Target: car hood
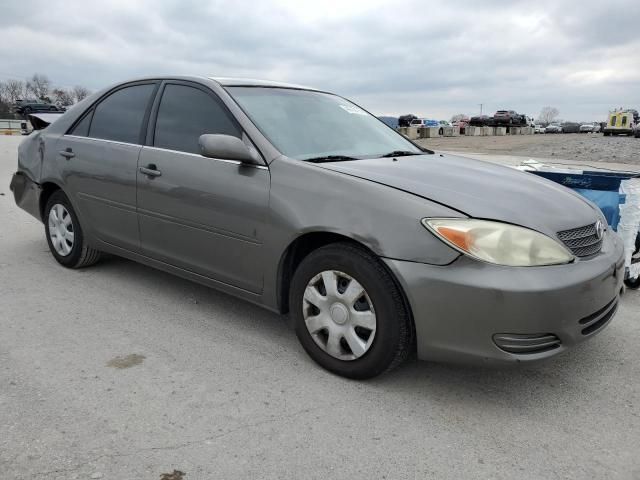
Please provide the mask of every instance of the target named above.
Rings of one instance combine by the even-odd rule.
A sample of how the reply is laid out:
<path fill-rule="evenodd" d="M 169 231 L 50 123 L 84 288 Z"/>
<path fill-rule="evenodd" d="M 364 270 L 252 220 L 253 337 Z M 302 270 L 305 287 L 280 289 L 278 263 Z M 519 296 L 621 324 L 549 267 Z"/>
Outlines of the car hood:
<path fill-rule="evenodd" d="M 323 168 L 368 180 L 410 193 L 452 208 L 470 217 L 502 221 L 531 228 L 553 236 L 559 231 L 580 227 L 594 223 L 599 218 L 595 207 L 570 189 L 530 173 L 521 172 L 513 168 L 473 159 L 443 154 L 431 154 L 396 158 L 381 158 L 318 164 Z"/>

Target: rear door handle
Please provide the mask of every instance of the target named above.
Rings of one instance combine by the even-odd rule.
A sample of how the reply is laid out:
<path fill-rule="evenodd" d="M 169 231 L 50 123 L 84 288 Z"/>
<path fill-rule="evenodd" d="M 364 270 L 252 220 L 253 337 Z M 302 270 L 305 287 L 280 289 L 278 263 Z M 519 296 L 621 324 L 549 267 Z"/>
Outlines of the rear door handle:
<path fill-rule="evenodd" d="M 161 176 L 161 171 L 157 169 L 156 165 L 154 164 L 150 164 L 145 167 L 139 167 L 139 171 L 149 177 L 156 177 Z"/>
<path fill-rule="evenodd" d="M 75 157 L 75 155 L 70 147 L 69 147 L 64 150 L 60 150 L 59 154 L 64 157 L 68 160 L 71 158 Z"/>

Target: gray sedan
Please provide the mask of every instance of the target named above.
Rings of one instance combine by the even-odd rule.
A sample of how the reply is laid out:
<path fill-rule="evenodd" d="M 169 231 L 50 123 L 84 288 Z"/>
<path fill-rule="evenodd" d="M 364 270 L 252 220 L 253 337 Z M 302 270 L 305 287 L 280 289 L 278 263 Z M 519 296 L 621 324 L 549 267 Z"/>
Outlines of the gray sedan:
<path fill-rule="evenodd" d="M 597 207 L 562 186 L 513 169 L 421 149 L 345 98 L 319 90 L 264 81 L 179 76 L 145 78 L 116 85 L 88 97 L 44 130 L 37 131 L 20 145 L 17 171 L 10 184 L 17 204 L 43 222 L 47 240 L 55 261 L 68 268 L 86 267 L 98 261 L 103 252 L 122 256 L 221 290 L 288 316 L 307 354 L 326 369 L 351 378 L 369 378 L 395 367 L 415 351 L 420 359 L 469 362 L 526 362 L 550 357 L 600 332 L 615 314 L 623 277 L 623 247 Z"/>

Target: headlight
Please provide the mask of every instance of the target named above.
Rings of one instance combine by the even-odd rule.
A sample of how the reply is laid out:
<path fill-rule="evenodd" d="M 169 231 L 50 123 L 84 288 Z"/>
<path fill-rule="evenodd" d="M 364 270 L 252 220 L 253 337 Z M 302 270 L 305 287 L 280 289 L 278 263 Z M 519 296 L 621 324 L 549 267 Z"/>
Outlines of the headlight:
<path fill-rule="evenodd" d="M 500 222 L 470 219 L 434 219 L 424 218 L 421 223 L 439 238 L 455 249 L 467 255 L 479 260 L 490 263 L 508 266 L 537 266 L 569 263 L 574 259 L 573 255 L 558 241 L 533 230 Z"/>

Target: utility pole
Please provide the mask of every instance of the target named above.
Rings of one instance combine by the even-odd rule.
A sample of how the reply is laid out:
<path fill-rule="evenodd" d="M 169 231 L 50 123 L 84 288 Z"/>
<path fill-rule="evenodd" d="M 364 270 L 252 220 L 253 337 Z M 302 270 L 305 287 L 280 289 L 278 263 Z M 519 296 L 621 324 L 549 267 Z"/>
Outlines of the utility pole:
<path fill-rule="evenodd" d="M 480 115 L 482 115 L 483 111 L 483 104 L 481 103 L 479 104 L 480 108 Z"/>

